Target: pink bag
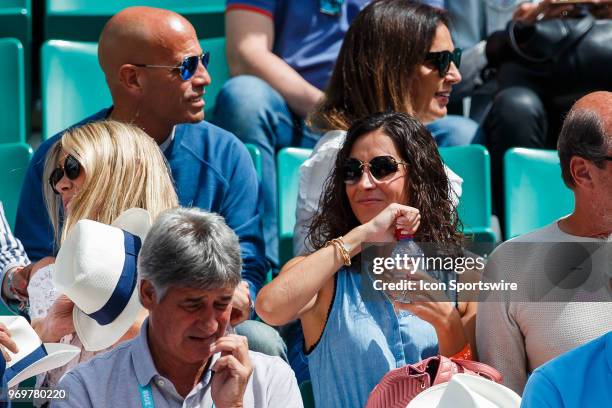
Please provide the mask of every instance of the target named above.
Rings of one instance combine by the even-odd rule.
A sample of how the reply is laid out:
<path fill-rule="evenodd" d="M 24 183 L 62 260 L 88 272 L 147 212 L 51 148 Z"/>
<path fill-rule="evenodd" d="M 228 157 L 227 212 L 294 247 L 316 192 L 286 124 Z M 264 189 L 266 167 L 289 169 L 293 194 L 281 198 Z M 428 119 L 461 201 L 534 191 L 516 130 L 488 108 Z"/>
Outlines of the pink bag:
<path fill-rule="evenodd" d="M 497 383 L 502 383 L 502 375 L 495 369 L 485 364 L 468 360 L 455 359 L 442 356 L 433 356 L 412 365 L 408 365 L 391 371 L 386 374 L 372 391 L 369 396 L 366 408 L 404 408 L 419 393 L 432 386 L 449 381 L 453 374 L 460 373 L 478 375 Z"/>

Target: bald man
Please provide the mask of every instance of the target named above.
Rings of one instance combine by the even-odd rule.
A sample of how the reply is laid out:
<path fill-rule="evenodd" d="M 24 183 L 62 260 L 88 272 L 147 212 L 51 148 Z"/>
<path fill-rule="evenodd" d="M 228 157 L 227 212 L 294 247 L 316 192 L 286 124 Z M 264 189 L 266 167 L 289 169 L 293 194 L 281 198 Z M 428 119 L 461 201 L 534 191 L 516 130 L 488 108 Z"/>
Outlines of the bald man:
<path fill-rule="evenodd" d="M 544 265 L 552 259 L 560 259 L 563 254 L 552 252 L 557 244 L 546 246 L 536 243 L 597 243 L 603 246 L 609 257 L 612 240 L 612 92 L 595 92 L 585 96 L 574 104 L 564 122 L 558 141 L 558 149 L 563 180 L 574 194 L 575 208 L 573 212 L 548 226 L 516 238 L 499 246 L 490 257 L 496 260 L 489 263 L 509 270 L 504 276 L 516 276 L 518 281 L 528 270 L 521 265 Z M 609 300 L 596 302 L 520 302 L 512 301 L 479 304 L 477 316 L 477 347 L 480 360 L 498 369 L 504 377 L 504 384 L 521 394 L 529 373 L 544 363 L 569 350 L 586 343 L 612 330 L 612 303 L 610 281 L 610 264 L 605 251 L 594 251 L 587 261 L 591 266 L 587 281 L 603 284 L 587 289 L 590 300 Z M 530 274 L 527 278 L 529 282 L 534 283 L 537 276 Z M 542 275 L 550 276 L 550 271 L 540 271 Z M 518 257 L 515 252 L 518 247 L 521 251 Z M 549 293 L 556 293 L 554 287 Z"/>
<path fill-rule="evenodd" d="M 112 96 L 113 105 L 85 119 L 76 125 L 98 120 L 111 119 L 135 124 L 148 133 L 158 144 L 168 160 L 181 206 L 196 206 L 220 214 L 239 237 L 243 262 L 243 281 L 234 297 L 233 326 L 250 317 L 256 294 L 264 282 L 268 267 L 264 250 L 258 177 L 247 149 L 234 135 L 204 121 L 205 87 L 211 83 L 211 78 L 204 65 L 207 61 L 192 25 L 183 17 L 171 11 L 147 7 L 132 7 L 119 12 L 107 22 L 100 37 L 99 48 L 99 60 Z M 41 185 L 45 158 L 48 150 L 61 136 L 61 132 L 42 144 L 31 161 L 21 195 L 16 224 L 16 235 L 20 237 L 29 256 L 34 261 L 55 254 L 53 231 L 45 208 Z"/>

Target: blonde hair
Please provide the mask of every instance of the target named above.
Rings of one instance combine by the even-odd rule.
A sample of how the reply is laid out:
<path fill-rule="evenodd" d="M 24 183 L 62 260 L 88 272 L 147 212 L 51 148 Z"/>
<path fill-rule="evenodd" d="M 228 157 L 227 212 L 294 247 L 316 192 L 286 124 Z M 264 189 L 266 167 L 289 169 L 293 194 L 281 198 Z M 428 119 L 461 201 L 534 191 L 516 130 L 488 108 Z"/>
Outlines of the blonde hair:
<path fill-rule="evenodd" d="M 168 164 L 154 140 L 143 131 L 132 125 L 110 120 L 90 123 L 67 130 L 60 139 L 50 150 L 46 161 L 43 180 L 47 181 L 52 171 L 56 168 L 63 152 L 74 157 L 80 164 L 85 176 L 83 185 L 70 202 L 70 213 L 60 220 L 61 198 L 53 192 L 49 182 L 44 182 L 44 194 L 58 245 L 62 243 L 67 231 L 81 219 L 89 219 L 110 225 L 124 210 L 135 207 L 148 210 L 153 220 L 164 210 L 178 206 L 178 201 L 171 177 Z"/>

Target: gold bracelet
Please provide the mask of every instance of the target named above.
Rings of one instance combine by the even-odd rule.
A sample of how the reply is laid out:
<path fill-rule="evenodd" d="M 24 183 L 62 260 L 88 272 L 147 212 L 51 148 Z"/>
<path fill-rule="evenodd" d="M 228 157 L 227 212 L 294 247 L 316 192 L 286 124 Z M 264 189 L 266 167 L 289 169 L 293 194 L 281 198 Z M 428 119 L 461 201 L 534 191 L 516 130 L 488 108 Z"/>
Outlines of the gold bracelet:
<path fill-rule="evenodd" d="M 351 260 L 348 249 L 347 248 L 342 236 L 338 237 L 340 238 L 335 238 L 329 241 L 325 244 L 325 248 L 326 247 L 330 245 L 334 245 L 337 248 L 341 255 L 343 259 L 343 262 L 345 266 L 350 266 L 351 264 Z"/>

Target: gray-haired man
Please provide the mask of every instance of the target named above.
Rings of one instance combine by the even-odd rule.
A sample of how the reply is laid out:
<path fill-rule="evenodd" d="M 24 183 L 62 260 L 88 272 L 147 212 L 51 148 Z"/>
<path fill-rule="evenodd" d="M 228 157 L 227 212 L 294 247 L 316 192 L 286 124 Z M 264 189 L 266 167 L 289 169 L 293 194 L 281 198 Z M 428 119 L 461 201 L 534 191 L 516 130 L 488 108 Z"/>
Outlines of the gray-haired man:
<path fill-rule="evenodd" d="M 286 363 L 279 358 L 249 351 L 246 338 L 228 332 L 232 305 L 232 296 L 241 279 L 241 259 L 238 238 L 220 216 L 195 209 L 173 209 L 160 215 L 144 242 L 139 257 L 139 288 L 140 300 L 149 313 L 138 337 L 79 366 L 64 376 L 59 386 L 67 390 L 68 400 L 52 404 L 58 407 L 107 407 L 112 406 L 157 407 L 276 407 L 280 406 L 301 407 L 302 403 L 294 374 Z"/>

